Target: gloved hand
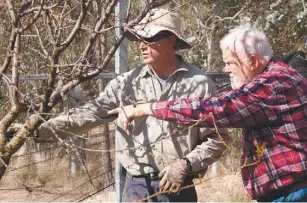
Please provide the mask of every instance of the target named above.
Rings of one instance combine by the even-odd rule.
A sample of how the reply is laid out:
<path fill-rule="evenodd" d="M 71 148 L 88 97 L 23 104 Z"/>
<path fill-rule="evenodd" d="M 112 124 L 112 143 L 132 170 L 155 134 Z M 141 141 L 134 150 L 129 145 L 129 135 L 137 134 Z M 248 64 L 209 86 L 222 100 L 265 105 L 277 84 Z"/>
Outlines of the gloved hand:
<path fill-rule="evenodd" d="M 184 180 L 187 175 L 191 170 L 191 166 L 190 165 L 186 159 L 178 159 L 178 160 L 165 168 L 159 173 L 159 178 L 163 178 L 162 179 L 159 184 L 159 186 L 160 190 L 164 191 L 166 190 L 170 190 L 170 192 L 177 192 L 184 181 Z"/>

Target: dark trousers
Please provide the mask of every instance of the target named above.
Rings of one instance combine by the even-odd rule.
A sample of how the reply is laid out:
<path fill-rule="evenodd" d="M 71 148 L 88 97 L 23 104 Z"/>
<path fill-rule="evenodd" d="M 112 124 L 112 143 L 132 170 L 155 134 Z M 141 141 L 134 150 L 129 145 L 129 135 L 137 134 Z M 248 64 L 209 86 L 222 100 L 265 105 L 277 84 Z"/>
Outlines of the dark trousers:
<path fill-rule="evenodd" d="M 154 179 L 147 176 L 132 176 L 127 172 L 125 185 L 124 187 L 122 201 L 125 202 L 134 202 L 139 201 L 144 198 L 148 197 L 159 192 L 159 188 L 158 185 L 161 179 Z M 197 202 L 197 194 L 194 186 L 180 191 L 178 193 L 164 194 L 158 195 L 149 199 L 145 201 L 149 202 Z M 187 177 L 184 182 L 183 186 L 192 184 L 193 177 Z"/>
<path fill-rule="evenodd" d="M 259 199 L 258 202 L 306 202 L 307 200 L 307 188 L 303 188 L 285 195 L 284 196 L 282 193 L 280 197 L 276 197 L 272 196 L 273 197 L 267 196 Z"/>
<path fill-rule="evenodd" d="M 258 199 L 257 201 L 260 202 L 306 202 L 307 200 L 307 176 L 303 178 L 300 181 L 281 190 L 276 190 L 271 192 L 265 196 Z"/>

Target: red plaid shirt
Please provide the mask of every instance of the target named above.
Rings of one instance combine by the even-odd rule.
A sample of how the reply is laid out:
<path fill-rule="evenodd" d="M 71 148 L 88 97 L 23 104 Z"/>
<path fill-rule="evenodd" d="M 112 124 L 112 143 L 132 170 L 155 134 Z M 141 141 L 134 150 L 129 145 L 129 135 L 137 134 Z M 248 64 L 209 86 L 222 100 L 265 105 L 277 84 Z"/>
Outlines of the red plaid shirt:
<path fill-rule="evenodd" d="M 242 128 L 243 140 L 243 151 L 241 159 L 241 165 L 248 165 L 241 169 L 244 187 L 247 193 L 251 198 L 256 199 L 266 196 L 270 192 L 294 185 L 303 179 L 307 177 L 307 80 L 305 79 L 292 68 L 281 62 L 270 62 L 265 71 L 257 76 L 250 82 L 244 85 L 239 89 L 222 94 L 218 97 L 213 97 L 209 99 L 196 98 L 190 99 L 180 99 L 172 101 L 158 102 L 153 104 L 153 110 L 156 117 L 160 119 L 176 122 L 181 124 L 213 127 L 214 119 L 217 126 L 221 127 Z M 263 154 L 260 155 L 256 153 L 256 146 L 264 146 Z"/>

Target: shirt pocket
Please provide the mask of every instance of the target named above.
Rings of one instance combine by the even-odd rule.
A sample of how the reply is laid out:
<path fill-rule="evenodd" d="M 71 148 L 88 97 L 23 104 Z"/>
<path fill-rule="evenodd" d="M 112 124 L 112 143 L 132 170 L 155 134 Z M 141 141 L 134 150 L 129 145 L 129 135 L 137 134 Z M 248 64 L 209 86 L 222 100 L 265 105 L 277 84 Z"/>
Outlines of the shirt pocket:
<path fill-rule="evenodd" d="M 179 158 L 184 156 L 188 153 L 190 152 L 190 146 L 191 142 L 189 134 L 190 134 L 190 130 L 189 130 L 188 126 L 179 125 L 171 123 L 170 122 L 169 130 L 170 130 L 169 134 L 170 133 L 169 141 L 171 142 L 168 147 L 170 148 L 172 144 L 172 146 L 178 157 L 175 158 Z"/>

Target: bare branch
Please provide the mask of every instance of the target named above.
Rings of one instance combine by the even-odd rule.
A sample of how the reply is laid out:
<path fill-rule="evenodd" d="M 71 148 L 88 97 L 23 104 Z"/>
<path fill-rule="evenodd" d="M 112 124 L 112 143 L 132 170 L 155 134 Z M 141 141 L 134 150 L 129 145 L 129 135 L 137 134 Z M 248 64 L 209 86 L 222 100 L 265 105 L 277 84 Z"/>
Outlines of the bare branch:
<path fill-rule="evenodd" d="M 10 0 L 6 0 L 7 8 L 8 6 L 8 11 L 10 15 L 12 27 L 11 35 L 10 40 L 8 47 L 8 50 L 6 58 L 5 57 L 4 62 L 0 70 L 0 79 L 2 75 L 7 69 L 8 68 L 12 58 L 12 54 L 14 47 L 16 39 L 18 29 L 17 28 L 17 21 L 16 16 L 14 11 Z"/>
<path fill-rule="evenodd" d="M 16 27 L 16 22 L 18 21 L 16 15 L 15 11 L 14 10 L 12 5 L 11 0 L 6 0 L 6 4 L 8 9 L 8 12 L 12 21 L 12 25 L 13 23 Z"/>
<path fill-rule="evenodd" d="M 128 23 L 130 17 L 131 11 L 131 0 L 128 0 L 127 7 L 126 12 L 127 10 L 126 14 L 126 18 Z"/>
<path fill-rule="evenodd" d="M 40 16 L 41 14 L 42 9 L 43 11 L 44 0 L 42 0 L 41 3 L 41 4 L 38 11 L 37 11 L 35 15 L 28 24 L 27 24 L 18 30 L 19 33 L 21 33 L 30 28 L 36 21 Z"/>
<path fill-rule="evenodd" d="M 60 29 L 62 25 L 64 17 L 64 13 L 66 9 L 67 5 L 67 0 L 65 0 L 64 5 L 61 12 L 58 23 L 55 34 L 56 38 L 57 38 L 56 43 L 58 43 L 60 38 L 61 33 L 61 29 Z"/>
<path fill-rule="evenodd" d="M 41 6 L 36 6 L 38 7 L 33 7 L 28 9 L 20 14 L 20 17 L 25 17 L 23 16 L 29 15 L 33 13 L 38 11 L 38 9 L 39 11 Z M 42 8 L 44 11 L 53 9 L 54 8 L 57 6 L 58 6 L 59 3 L 57 1 L 56 3 L 50 6 L 43 6 L 43 8 Z"/>
<path fill-rule="evenodd" d="M 114 44 L 112 48 L 110 49 L 101 66 L 100 66 L 94 71 L 89 74 L 86 75 L 81 77 L 80 75 L 78 79 L 75 79 L 69 82 L 65 85 L 63 87 L 61 92 L 53 92 L 53 93 L 50 99 L 50 104 L 52 108 L 61 98 L 61 94 L 66 94 L 71 90 L 82 82 L 93 78 L 103 71 L 103 70 L 107 65 L 110 61 L 112 57 L 115 53 L 118 47 L 124 38 L 124 37 L 125 36 L 121 35 Z"/>
<path fill-rule="evenodd" d="M 74 28 L 73 29 L 70 34 L 64 42 L 59 45 L 61 47 L 58 51 L 60 52 L 67 48 L 73 40 L 76 35 L 78 32 L 81 26 L 81 25 L 85 18 L 89 4 L 90 0 L 88 0 L 86 3 L 85 0 L 82 0 L 81 3 L 81 11 L 77 21 Z"/>
<path fill-rule="evenodd" d="M 56 42 L 55 37 L 52 26 L 51 17 L 49 13 L 51 12 L 48 10 L 47 11 L 46 9 L 45 14 L 47 21 L 47 28 L 51 42 L 53 45 L 54 46 L 56 46 Z"/>
<path fill-rule="evenodd" d="M 107 28 L 101 29 L 98 31 L 94 31 L 94 33 L 98 34 L 102 34 L 107 32 L 108 31 L 112 30 L 116 28 L 118 28 L 118 26 L 112 26 Z"/>
<path fill-rule="evenodd" d="M 91 48 L 92 48 L 95 41 L 98 36 L 99 36 L 97 32 L 99 32 L 99 31 L 109 18 L 115 7 L 117 3 L 117 0 L 112 0 L 112 2 L 106 9 L 105 15 L 100 18 L 100 19 L 96 24 L 94 29 L 94 33 L 92 34 L 90 39 L 83 52 L 81 56 L 81 60 L 83 60 L 89 53 Z"/>
<path fill-rule="evenodd" d="M 302 4 L 304 13 L 306 13 L 307 11 L 306 4 L 305 6 L 305 2 L 306 1 L 302 0 Z"/>
<path fill-rule="evenodd" d="M 13 60 L 12 69 L 12 81 L 9 87 L 10 98 L 11 108 L 10 110 L 4 117 L 0 122 L 0 147 L 4 146 L 6 142 L 6 132 L 8 128 L 11 124 L 17 117 L 20 112 L 20 105 L 17 92 L 18 90 L 18 81 L 19 83 L 18 76 L 18 72 L 19 62 L 18 58 L 20 47 L 20 34 L 18 34 L 16 38 L 16 42 L 14 48 Z"/>
<path fill-rule="evenodd" d="M 31 47 L 28 47 L 28 49 L 29 49 L 36 53 L 42 57 L 46 59 L 48 59 L 48 56 L 45 55 L 39 51 Z"/>
<path fill-rule="evenodd" d="M 43 56 L 47 58 L 48 58 L 48 54 L 49 56 L 48 52 L 44 46 L 43 42 L 41 38 L 40 33 L 37 27 L 38 26 L 34 26 L 36 32 L 39 42 L 39 44 L 44 54 Z"/>
<path fill-rule="evenodd" d="M 242 13 L 247 6 L 251 3 L 251 0 L 247 0 L 247 1 L 243 7 L 233 16 L 232 17 L 228 17 L 222 18 L 218 17 L 220 22 L 222 22 L 228 20 L 232 21 L 233 20 Z"/>

